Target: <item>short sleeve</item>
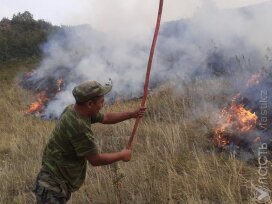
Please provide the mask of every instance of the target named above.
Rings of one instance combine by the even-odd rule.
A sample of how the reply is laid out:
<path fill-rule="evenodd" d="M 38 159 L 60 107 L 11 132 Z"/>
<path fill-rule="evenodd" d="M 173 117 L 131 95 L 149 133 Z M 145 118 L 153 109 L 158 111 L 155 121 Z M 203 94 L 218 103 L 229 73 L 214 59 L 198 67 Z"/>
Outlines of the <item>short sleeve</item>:
<path fill-rule="evenodd" d="M 86 156 L 89 155 L 93 155 L 98 154 L 98 149 L 96 144 L 95 139 L 92 132 L 90 131 L 91 132 L 81 133 L 71 138 L 71 142 L 73 146 L 77 156 L 80 157 Z"/>
<path fill-rule="evenodd" d="M 96 117 L 92 117 L 91 119 L 91 123 L 102 123 L 104 116 L 105 115 L 99 112 L 97 116 Z"/>

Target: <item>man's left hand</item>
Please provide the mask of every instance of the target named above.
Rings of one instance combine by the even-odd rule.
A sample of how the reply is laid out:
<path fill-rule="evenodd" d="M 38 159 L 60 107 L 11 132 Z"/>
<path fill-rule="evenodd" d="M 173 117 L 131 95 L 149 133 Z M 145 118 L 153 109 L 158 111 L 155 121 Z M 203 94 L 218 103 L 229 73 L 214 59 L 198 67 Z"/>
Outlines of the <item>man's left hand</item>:
<path fill-rule="evenodd" d="M 134 112 L 132 118 L 139 118 L 137 117 L 142 118 L 144 114 L 145 113 L 146 107 L 142 108 L 140 108 Z"/>

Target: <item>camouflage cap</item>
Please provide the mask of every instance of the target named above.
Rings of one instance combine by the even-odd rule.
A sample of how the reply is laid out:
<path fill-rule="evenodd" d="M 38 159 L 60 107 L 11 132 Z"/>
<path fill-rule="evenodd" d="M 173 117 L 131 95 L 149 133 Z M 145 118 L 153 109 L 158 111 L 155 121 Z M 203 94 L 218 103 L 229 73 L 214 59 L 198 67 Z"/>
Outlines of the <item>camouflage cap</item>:
<path fill-rule="evenodd" d="M 111 91 L 112 87 L 112 85 L 110 84 L 102 85 L 96 81 L 87 81 L 75 87 L 72 92 L 74 97 L 77 102 L 86 102 L 96 97 L 104 95 Z"/>

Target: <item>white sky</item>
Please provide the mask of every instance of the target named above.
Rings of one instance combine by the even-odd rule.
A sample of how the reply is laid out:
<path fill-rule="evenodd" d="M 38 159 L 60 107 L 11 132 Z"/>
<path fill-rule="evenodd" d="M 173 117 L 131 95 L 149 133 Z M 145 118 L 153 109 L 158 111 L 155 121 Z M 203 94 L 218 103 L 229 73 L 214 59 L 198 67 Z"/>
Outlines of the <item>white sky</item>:
<path fill-rule="evenodd" d="M 0 20 L 4 17 L 11 18 L 13 14 L 18 12 L 29 11 L 33 14 L 35 19 L 43 19 L 57 25 L 66 25 L 89 24 L 98 30 L 109 31 L 114 30 L 116 26 L 129 28 L 134 27 L 149 26 L 147 27 L 154 26 L 157 13 L 159 0 L 0 0 Z M 192 16 L 202 4 L 212 3 L 215 2 L 218 8 L 222 9 L 227 8 L 234 8 L 259 3 L 267 0 L 185 0 L 165 0 L 162 21 L 173 20 Z"/>

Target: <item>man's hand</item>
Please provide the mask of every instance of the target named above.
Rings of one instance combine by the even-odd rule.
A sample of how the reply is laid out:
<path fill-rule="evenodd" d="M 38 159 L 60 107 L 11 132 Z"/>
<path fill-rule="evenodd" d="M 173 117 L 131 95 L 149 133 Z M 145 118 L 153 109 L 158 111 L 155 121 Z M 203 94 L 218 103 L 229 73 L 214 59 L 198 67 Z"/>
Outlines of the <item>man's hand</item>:
<path fill-rule="evenodd" d="M 122 161 L 126 162 L 130 161 L 132 152 L 130 149 L 123 149 L 122 151 L 113 153 L 104 153 L 100 154 L 92 155 L 87 156 L 86 159 L 94 166 L 98 166 L 107 165 L 118 161 Z"/>
<path fill-rule="evenodd" d="M 122 157 L 121 155 L 122 161 L 127 162 L 131 160 L 131 156 L 132 152 L 131 149 L 124 149 L 119 153 L 121 153 Z"/>
<path fill-rule="evenodd" d="M 137 109 L 139 110 L 134 111 L 132 118 L 139 118 L 137 117 L 142 118 L 145 112 L 146 108 L 146 107 L 142 108 Z"/>
<path fill-rule="evenodd" d="M 135 111 L 124 112 L 108 113 L 104 114 L 104 117 L 102 123 L 105 124 L 113 124 L 121 122 L 125 120 L 127 120 L 133 118 L 142 118 L 145 112 L 146 108 L 144 107 L 145 108 L 140 108 Z"/>

